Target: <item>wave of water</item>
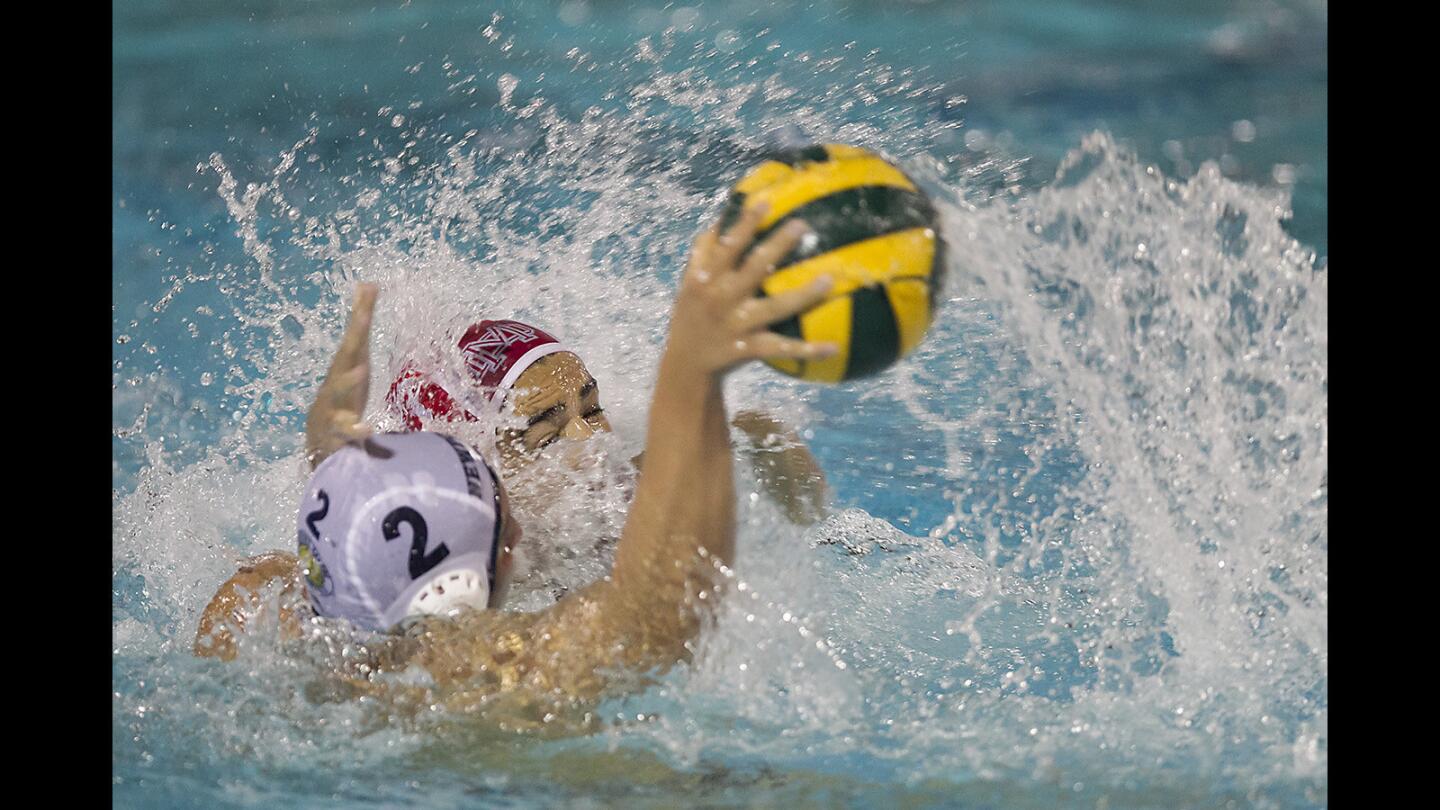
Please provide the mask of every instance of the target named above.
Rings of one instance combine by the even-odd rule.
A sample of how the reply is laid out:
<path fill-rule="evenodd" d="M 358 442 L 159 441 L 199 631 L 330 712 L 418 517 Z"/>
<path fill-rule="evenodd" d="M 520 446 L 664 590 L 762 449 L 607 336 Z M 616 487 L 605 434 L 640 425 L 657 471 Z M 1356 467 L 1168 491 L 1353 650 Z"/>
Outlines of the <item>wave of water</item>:
<path fill-rule="evenodd" d="M 1100 132 L 1084 140 L 1040 191 L 1022 190 L 1023 160 L 953 148 L 960 122 L 930 123 L 901 100 L 940 91 L 873 65 L 861 85 L 900 112 L 836 127 L 854 85 L 801 95 L 779 78 L 725 81 L 666 63 L 666 42 L 643 41 L 605 103 L 573 116 L 507 74 L 498 82 L 504 126 L 460 133 L 411 110 L 388 110 L 353 134 L 319 121 L 269 168 L 231 165 L 222 151 L 196 169 L 227 204 L 233 232 L 204 237 L 205 252 L 243 247 L 243 260 L 195 259 L 151 307 L 155 320 L 188 331 L 209 369 L 195 400 L 117 363 L 117 439 L 144 461 L 114 494 L 116 788 L 179 798 L 199 789 L 230 804 L 325 802 L 336 795 L 367 803 L 553 802 L 572 795 L 710 796 L 722 801 L 864 800 L 902 789 L 919 801 L 967 798 L 1049 806 L 1064 799 L 1126 807 L 1239 799 L 1262 804 L 1324 803 L 1327 780 L 1327 271 L 1281 228 L 1289 207 L 1283 195 L 1228 181 L 1211 165 L 1184 182 L 1164 176 Z M 292 544 L 295 503 L 306 476 L 297 451 L 303 413 L 333 351 L 356 280 L 379 281 L 371 414 L 401 362 L 477 316 L 531 319 L 583 349 L 617 434 L 607 439 L 611 460 L 638 453 L 675 279 L 689 241 L 757 148 L 801 140 L 850 142 L 892 154 L 935 198 L 951 250 L 946 300 L 922 349 L 883 377 L 830 388 L 803 385 L 754 366 L 732 376 L 730 406 L 763 408 L 805 431 L 835 491 L 830 518 L 809 529 L 791 525 L 739 464 L 740 534 L 736 588 L 695 659 L 642 693 L 604 703 L 599 732 L 513 738 L 481 727 L 430 733 L 388 722 L 374 706 L 316 697 L 313 660 L 261 639 L 230 665 L 192 659 L 188 651 L 200 610 L 240 556 Z M 584 481 L 528 521 L 516 603 L 531 609 L 604 570 L 589 545 L 624 523 L 624 499 L 599 495 Z"/>

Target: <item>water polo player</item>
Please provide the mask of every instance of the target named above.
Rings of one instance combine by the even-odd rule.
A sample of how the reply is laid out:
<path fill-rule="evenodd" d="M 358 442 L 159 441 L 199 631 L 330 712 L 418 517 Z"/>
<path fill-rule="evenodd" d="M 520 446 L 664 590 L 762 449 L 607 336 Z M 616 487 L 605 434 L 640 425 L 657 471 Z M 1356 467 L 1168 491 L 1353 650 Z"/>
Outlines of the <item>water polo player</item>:
<path fill-rule="evenodd" d="M 430 674 L 434 687 L 408 687 L 451 706 L 474 706 L 475 696 L 511 688 L 592 697 L 605 687 L 607 673 L 665 667 L 687 655 L 687 643 L 699 632 L 703 610 L 718 598 L 719 570 L 734 558 L 735 500 L 730 441 L 722 385 L 724 375 L 739 364 L 759 358 L 818 359 L 834 355 L 836 346 L 784 338 L 765 327 L 819 302 L 831 287 L 828 277 L 783 295 L 757 299 L 753 292 L 777 259 L 792 250 L 806 230 L 802 222 L 789 223 L 747 254 L 765 206 L 756 205 L 722 236 L 715 227 L 698 237 L 676 299 L 649 414 L 648 450 L 610 575 L 536 613 L 467 610 L 450 619 L 424 618 L 422 594 L 446 561 L 437 551 L 450 537 L 426 530 L 423 541 L 406 507 L 423 516 L 422 508 L 387 490 L 365 497 L 376 482 L 403 491 L 456 531 L 459 548 L 481 547 L 490 540 L 496 565 L 502 566 L 507 521 L 500 486 L 493 478 L 497 524 L 486 524 L 481 509 L 437 494 L 457 466 L 474 501 L 484 503 L 488 467 L 465 473 L 463 459 L 477 456 L 439 436 L 450 452 L 419 434 L 372 436 L 358 416 L 364 404 L 368 373 L 368 334 L 376 291 L 363 285 L 346 335 L 307 424 L 307 447 L 318 468 L 300 518 L 302 543 L 319 553 L 303 584 L 318 612 L 332 610 L 365 628 L 390 629 L 392 620 L 422 615 L 368 670 L 374 672 L 420 665 Z M 398 460 L 397 443 L 430 441 L 432 462 L 417 450 L 390 476 L 380 470 Z M 388 545 L 409 542 L 400 576 L 400 554 L 356 545 Z M 328 507 L 319 489 L 355 487 L 355 494 L 333 499 Z M 497 607 L 502 593 L 499 567 L 485 604 Z M 369 594 L 369 600 L 325 601 L 341 593 Z M 224 653 L 197 638 L 197 652 Z"/>
<path fill-rule="evenodd" d="M 600 401 L 599 386 L 579 355 L 545 330 L 516 320 L 485 320 L 469 325 L 454 346 L 459 350 L 451 369 L 434 368 L 409 359 L 386 393 L 387 410 L 412 431 L 429 424 L 443 430 L 446 424 L 481 421 L 479 414 L 497 416 L 506 405 L 525 423 L 523 428 L 499 430 L 496 445 L 508 479 L 532 466 L 553 445 L 563 440 L 580 441 L 612 430 Z M 760 486 L 781 505 L 792 522 L 806 526 L 823 516 L 825 477 L 811 453 L 795 432 L 766 414 L 751 410 L 738 413 L 732 424 L 748 439 L 747 453 Z M 546 499 L 555 482 L 524 478 L 515 497 L 523 503 Z M 638 468 L 643 455 L 632 460 Z"/>
<path fill-rule="evenodd" d="M 521 534 L 497 476 L 478 454 L 455 439 L 435 433 L 388 434 L 375 438 L 361 417 L 369 390 L 369 334 L 377 290 L 373 285 L 362 285 L 339 348 L 306 419 L 306 456 L 315 469 L 299 513 L 297 555 L 276 552 L 251 559 L 221 587 L 202 615 L 194 652 L 229 659 L 236 655 L 234 634 L 264 608 L 263 589 L 279 582 L 279 626 L 284 636 L 299 636 L 299 619 L 307 613 L 346 619 L 365 629 L 385 630 L 414 615 L 449 613 L 464 607 L 498 607 L 508 589 L 514 547 Z M 363 542 L 358 537 L 368 531 L 385 542 Z M 431 533 L 442 539 L 431 545 Z"/>
<path fill-rule="evenodd" d="M 422 371 L 419 362 L 407 361 L 386 395 L 387 410 L 409 429 L 420 430 L 425 423 L 480 422 L 479 412 L 497 416 L 507 403 L 527 425 L 522 429 L 502 431 L 497 444 L 507 471 L 563 438 L 581 440 L 612 430 L 599 401 L 598 384 L 577 354 L 567 349 L 553 335 L 537 327 L 514 320 L 487 320 L 469 325 L 456 344 L 461 370 L 447 384 L 439 370 Z"/>

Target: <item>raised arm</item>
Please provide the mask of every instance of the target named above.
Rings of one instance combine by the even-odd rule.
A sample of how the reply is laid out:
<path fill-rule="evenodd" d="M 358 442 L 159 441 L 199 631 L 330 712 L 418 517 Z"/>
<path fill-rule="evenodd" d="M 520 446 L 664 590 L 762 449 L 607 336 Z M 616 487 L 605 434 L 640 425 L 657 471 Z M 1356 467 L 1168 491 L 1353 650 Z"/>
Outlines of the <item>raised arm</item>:
<path fill-rule="evenodd" d="M 715 585 L 715 562 L 731 565 L 734 557 L 734 489 L 727 417 L 722 388 L 723 375 L 745 361 L 762 358 L 816 358 L 832 355 L 836 347 L 784 338 L 765 327 L 816 304 L 829 291 L 830 279 L 775 298 L 755 298 L 755 290 L 777 261 L 793 249 L 808 228 L 796 221 L 749 251 L 764 210 L 758 207 L 747 210 L 733 228 L 722 236 L 715 227 L 698 237 L 674 307 L 651 408 L 645 464 L 617 551 L 613 574 L 613 588 L 631 621 L 629 631 L 663 657 L 679 656 L 696 630 L 708 591 Z"/>
<path fill-rule="evenodd" d="M 644 463 L 610 577 L 564 599 L 544 612 L 491 624 L 484 618 L 436 629 L 425 655 L 431 673 L 462 679 L 481 665 L 502 678 L 574 695 L 594 693 L 605 685 L 605 670 L 642 670 L 666 666 L 684 658 L 707 608 L 718 597 L 715 563 L 731 564 L 735 549 L 735 502 L 731 450 L 722 384 L 724 375 L 739 364 L 759 357 L 813 359 L 831 356 L 837 347 L 786 338 L 765 328 L 821 301 L 831 286 L 830 279 L 772 298 L 756 298 L 754 292 L 777 261 L 793 249 L 807 229 L 802 222 L 791 223 L 750 251 L 764 209 L 753 208 L 722 236 L 715 227 L 698 237 L 676 299 L 652 402 Z M 517 650 L 515 656 L 494 657 L 496 648 Z"/>
<path fill-rule="evenodd" d="M 378 288 L 374 283 L 363 283 L 358 286 L 350 318 L 340 345 L 307 417 L 306 428 L 306 452 L 312 468 L 349 441 L 366 438 L 372 430 L 363 421 L 363 413 L 368 394 L 370 373 L 369 356 L 369 338 Z"/>
<path fill-rule="evenodd" d="M 722 385 L 724 374 L 741 363 L 758 358 L 816 359 L 834 355 L 836 346 L 786 338 L 765 328 L 819 303 L 832 287 L 828 276 L 807 287 L 769 298 L 756 298 L 755 291 L 777 261 L 794 249 L 807 227 L 795 221 L 750 250 L 764 210 L 758 207 L 746 211 L 723 236 L 715 227 L 698 237 L 676 298 L 652 402 L 644 463 L 610 577 L 564 598 L 541 613 L 497 615 L 486 610 L 452 620 L 427 622 L 418 635 L 396 643 L 395 666 L 423 665 L 441 687 L 458 686 L 447 699 L 455 708 L 470 708 L 495 690 L 580 697 L 600 694 L 620 671 L 639 673 L 684 659 L 708 608 L 720 595 L 715 563 L 731 564 L 735 553 L 735 499 L 730 441 Z"/>
<path fill-rule="evenodd" d="M 367 437 L 371 430 L 362 420 L 369 384 L 369 335 L 378 288 L 375 284 L 360 284 L 344 336 L 307 417 L 306 430 L 306 453 L 313 468 L 348 441 Z M 284 581 L 283 594 L 294 594 L 303 571 L 295 555 L 285 552 L 271 552 L 245 562 L 236 574 L 220 586 L 202 614 L 193 648 L 196 655 L 220 657 L 227 660 L 234 657 L 236 647 L 234 633 L 245 632 L 247 620 L 261 608 L 260 591 L 274 581 Z M 292 611 L 281 608 L 281 629 L 292 635 L 297 634 L 299 625 Z"/>

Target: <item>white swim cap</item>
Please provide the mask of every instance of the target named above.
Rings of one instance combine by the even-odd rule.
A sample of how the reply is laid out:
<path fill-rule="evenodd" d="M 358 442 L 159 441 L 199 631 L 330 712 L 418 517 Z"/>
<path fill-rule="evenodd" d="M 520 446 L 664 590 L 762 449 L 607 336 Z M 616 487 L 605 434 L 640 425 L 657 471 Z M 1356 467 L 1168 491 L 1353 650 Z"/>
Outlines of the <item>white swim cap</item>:
<path fill-rule="evenodd" d="M 464 607 L 485 608 L 493 588 L 500 540 L 498 486 L 495 474 L 478 454 L 448 435 L 430 432 L 382 434 L 338 450 L 317 468 L 306 489 L 297 520 L 299 550 L 310 600 L 318 615 L 345 619 L 370 630 L 385 630 L 415 615 L 446 615 Z"/>

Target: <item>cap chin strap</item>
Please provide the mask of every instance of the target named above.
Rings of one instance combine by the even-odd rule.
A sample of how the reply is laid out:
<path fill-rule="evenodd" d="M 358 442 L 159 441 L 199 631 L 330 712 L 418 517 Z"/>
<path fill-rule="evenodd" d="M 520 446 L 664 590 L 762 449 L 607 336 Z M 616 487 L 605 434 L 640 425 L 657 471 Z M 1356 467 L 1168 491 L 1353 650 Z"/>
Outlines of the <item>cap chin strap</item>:
<path fill-rule="evenodd" d="M 458 568 L 447 571 L 429 582 L 413 596 L 403 614 L 406 618 L 422 615 L 451 616 L 466 608 L 482 610 L 487 608 L 489 593 L 488 578 L 485 573 L 471 568 Z"/>

